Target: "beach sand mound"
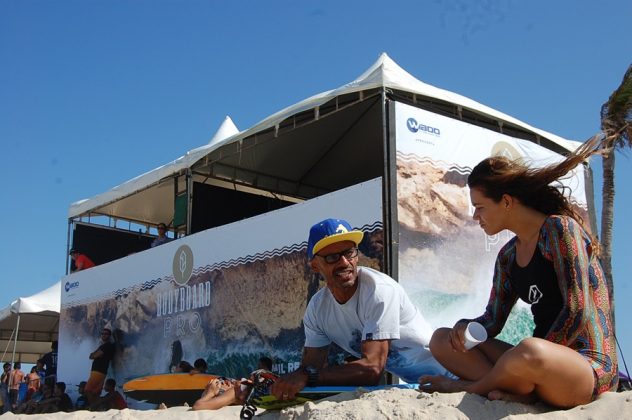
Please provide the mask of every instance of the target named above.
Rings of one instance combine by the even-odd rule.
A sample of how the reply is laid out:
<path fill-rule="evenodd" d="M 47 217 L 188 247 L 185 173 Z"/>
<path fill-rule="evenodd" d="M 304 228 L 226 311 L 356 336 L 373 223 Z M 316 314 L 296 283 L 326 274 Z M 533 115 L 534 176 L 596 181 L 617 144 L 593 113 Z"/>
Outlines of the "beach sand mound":
<path fill-rule="evenodd" d="M 259 413 L 257 417 L 265 420 L 342 419 L 350 420 L 385 419 L 411 420 L 416 419 L 469 419 L 478 420 L 501 419 L 518 419 L 522 420 L 537 419 L 545 420 L 606 419 L 632 419 L 632 391 L 621 393 L 606 393 L 590 404 L 567 410 L 558 410 L 542 404 L 529 405 L 499 401 L 490 401 L 480 396 L 465 393 L 443 394 L 434 394 L 420 393 L 413 390 L 395 389 L 367 392 L 360 389 L 354 392 L 347 392 L 323 400 L 285 409 L 279 412 L 269 412 Z M 215 411 L 193 411 L 185 407 L 175 407 L 164 410 L 141 411 L 128 409 L 120 411 L 113 410 L 99 413 L 83 411 L 78 412 L 35 415 L 15 415 L 9 412 L 1 416 L 2 420 L 18 419 L 41 420 L 45 419 L 60 420 L 83 420 L 174 419 L 196 420 L 200 419 L 238 419 L 241 407 L 233 406 Z"/>

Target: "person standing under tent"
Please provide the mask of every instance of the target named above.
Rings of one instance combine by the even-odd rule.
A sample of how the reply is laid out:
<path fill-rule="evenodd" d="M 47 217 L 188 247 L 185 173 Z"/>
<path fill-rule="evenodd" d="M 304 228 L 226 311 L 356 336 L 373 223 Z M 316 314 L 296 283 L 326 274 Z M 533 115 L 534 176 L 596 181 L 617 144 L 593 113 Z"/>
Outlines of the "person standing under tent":
<path fill-rule="evenodd" d="M 152 242 L 151 244 L 151 248 L 170 242 L 172 239 L 166 236 L 167 228 L 167 226 L 163 223 L 159 223 L 157 227 L 158 235 Z"/>
<path fill-rule="evenodd" d="M 12 370 L 9 376 L 9 397 L 12 411 L 16 409 L 18 404 L 19 389 L 21 384 L 24 382 L 25 376 L 24 372 L 21 369 L 21 362 L 15 362 Z"/>
<path fill-rule="evenodd" d="M 56 382 L 57 371 L 58 351 L 58 341 L 54 340 L 51 344 L 51 351 L 47 353 L 40 359 L 45 367 L 44 381 L 52 385 Z M 39 360 L 38 363 L 39 366 Z"/>
<path fill-rule="evenodd" d="M 28 401 L 34 393 L 38 391 L 40 387 L 40 381 L 41 383 L 40 377 L 37 372 L 37 366 L 32 366 L 30 373 L 26 375 L 26 380 L 28 385 L 27 387 L 27 391 L 25 400 Z"/>
<path fill-rule="evenodd" d="M 74 264 L 74 268 L 72 272 L 80 271 L 94 267 L 96 264 L 89 258 L 84 254 L 73 248 L 69 253 L 72 260 Z"/>
<path fill-rule="evenodd" d="M 9 379 L 11 372 L 11 365 L 9 362 L 5 362 L 3 366 L 3 372 L 0 378 L 0 397 L 2 400 L 2 407 L 0 411 L 0 414 L 7 412 L 10 408 L 10 401 L 8 389 Z"/>

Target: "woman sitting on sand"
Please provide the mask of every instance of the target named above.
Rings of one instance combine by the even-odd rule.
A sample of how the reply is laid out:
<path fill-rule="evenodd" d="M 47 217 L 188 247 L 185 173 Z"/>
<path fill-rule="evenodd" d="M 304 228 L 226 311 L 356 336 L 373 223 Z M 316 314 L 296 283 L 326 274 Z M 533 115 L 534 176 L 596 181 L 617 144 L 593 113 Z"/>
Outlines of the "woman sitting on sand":
<path fill-rule="evenodd" d="M 473 217 L 487 235 L 495 235 L 507 228 L 516 235 L 500 251 L 497 257 L 490 299 L 484 314 L 473 320 L 460 320 L 451 328 L 442 328 L 435 331 L 430 344 L 431 353 L 445 367 L 462 379 L 453 380 L 443 376 L 421 376 L 420 389 L 429 392 L 452 392 L 467 391 L 492 398 L 527 402 L 537 399 L 558 407 L 571 407 L 590 402 L 601 393 L 616 390 L 618 379 L 617 359 L 608 292 L 601 266 L 597 256 L 597 244 L 582 226 L 582 221 L 560 190 L 550 184 L 562 177 L 596 151 L 596 141 L 585 144 L 562 162 L 539 169 L 528 168 L 522 163 L 499 157 L 486 158 L 474 168 L 468 179 L 471 202 L 475 209 Z M 464 346 L 464 331 L 470 321 L 477 321 L 485 327 L 489 337 L 498 335 L 518 297 L 530 304 L 535 323 L 534 334 L 514 347 L 493 337 L 468 351 Z"/>
<path fill-rule="evenodd" d="M 236 405 L 243 404 L 249 392 L 252 382 L 248 381 L 244 379 L 238 380 L 220 377 L 221 378 L 212 379 L 207 385 L 200 398 L 193 404 L 193 410 L 216 410 L 229 405 Z"/>

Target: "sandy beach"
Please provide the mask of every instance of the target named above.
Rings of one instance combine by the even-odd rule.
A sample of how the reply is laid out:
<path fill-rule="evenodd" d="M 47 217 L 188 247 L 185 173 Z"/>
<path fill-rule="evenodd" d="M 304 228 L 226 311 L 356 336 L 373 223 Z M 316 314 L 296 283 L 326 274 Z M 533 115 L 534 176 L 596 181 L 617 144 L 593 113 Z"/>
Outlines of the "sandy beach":
<path fill-rule="evenodd" d="M 565 419 L 617 419 L 632 418 L 632 391 L 620 393 L 606 393 L 590 404 L 567 410 L 558 410 L 542 404 L 529 405 L 499 401 L 490 401 L 480 396 L 465 393 L 443 394 L 434 394 L 420 393 L 414 390 L 393 389 L 368 392 L 360 390 L 344 393 L 316 402 L 311 402 L 279 411 L 257 412 L 259 418 L 268 420 L 331 419 L 448 419 L 472 419 L 477 420 L 500 419 L 540 419 L 544 420 Z M 233 406 L 215 411 L 193 411 L 186 407 L 175 407 L 164 410 L 153 410 L 143 411 L 126 409 L 121 411 L 95 412 L 81 411 L 77 412 L 35 415 L 16 415 L 9 413 L 3 414 L 2 419 L 104 420 L 109 419 L 123 420 L 132 419 L 238 419 L 241 407 Z"/>

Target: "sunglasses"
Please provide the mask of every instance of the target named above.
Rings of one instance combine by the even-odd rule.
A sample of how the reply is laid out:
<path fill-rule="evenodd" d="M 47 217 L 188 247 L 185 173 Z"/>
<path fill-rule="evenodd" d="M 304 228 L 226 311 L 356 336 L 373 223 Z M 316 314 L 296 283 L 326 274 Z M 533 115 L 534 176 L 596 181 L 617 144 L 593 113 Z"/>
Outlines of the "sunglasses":
<path fill-rule="evenodd" d="M 352 248 L 348 249 L 339 253 L 334 253 L 326 255 L 322 255 L 316 254 L 318 256 L 324 259 L 325 263 L 332 264 L 336 263 L 344 256 L 346 260 L 350 260 L 358 256 L 358 250 L 357 246 Z"/>

